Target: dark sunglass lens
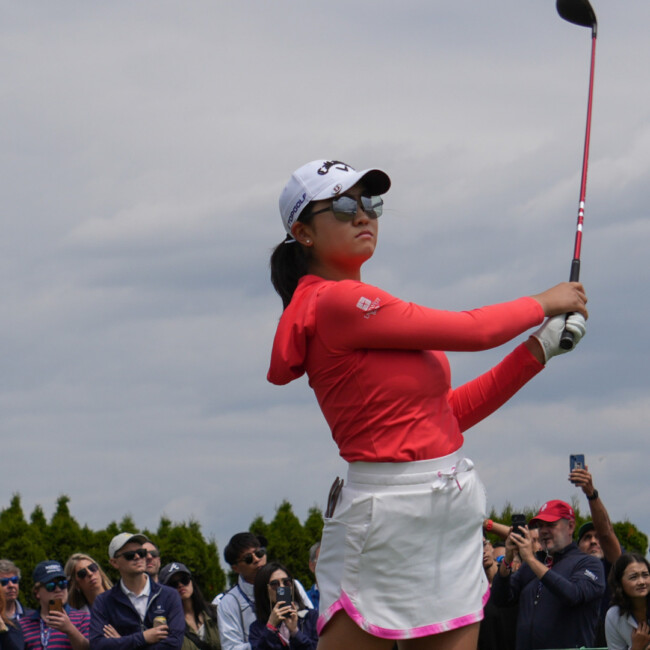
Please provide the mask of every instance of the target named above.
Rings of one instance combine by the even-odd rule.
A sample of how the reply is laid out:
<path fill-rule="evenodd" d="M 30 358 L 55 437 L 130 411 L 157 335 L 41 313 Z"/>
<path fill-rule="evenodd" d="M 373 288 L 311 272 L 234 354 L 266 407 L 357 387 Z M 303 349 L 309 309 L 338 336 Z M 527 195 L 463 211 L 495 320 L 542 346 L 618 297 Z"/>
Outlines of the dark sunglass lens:
<path fill-rule="evenodd" d="M 147 553 L 146 549 L 138 549 L 136 552 L 137 555 L 141 558 L 146 558 Z"/>
<path fill-rule="evenodd" d="M 147 555 L 149 555 L 153 558 L 157 558 L 161 555 L 160 554 L 158 551 L 152 550 L 154 551 L 147 551 Z"/>
<path fill-rule="evenodd" d="M 357 200 L 347 196 L 343 196 L 336 199 L 332 202 L 332 210 L 336 218 L 341 221 L 351 221 L 356 216 L 357 210 Z"/>
<path fill-rule="evenodd" d="M 361 200 L 363 209 L 369 217 L 375 219 L 382 215 L 383 207 L 383 200 L 379 197 L 362 197 Z"/>
<path fill-rule="evenodd" d="M 249 553 L 244 556 L 243 555 L 242 561 L 246 563 L 247 564 L 252 564 L 253 560 L 253 554 L 251 553 Z"/>
<path fill-rule="evenodd" d="M 254 552 L 257 557 L 257 558 L 261 558 L 265 556 L 266 554 L 266 549 L 262 547 L 258 549 Z"/>
<path fill-rule="evenodd" d="M 80 581 L 81 580 L 85 579 L 88 574 L 88 572 L 86 568 L 85 568 L 76 572 L 77 577 Z"/>
<path fill-rule="evenodd" d="M 280 585 L 280 581 L 278 580 L 271 580 L 269 583 L 269 585 L 272 589 L 277 590 L 277 589 Z"/>
<path fill-rule="evenodd" d="M 286 578 L 282 580 L 284 587 L 291 587 L 292 585 L 292 581 L 290 578 Z"/>

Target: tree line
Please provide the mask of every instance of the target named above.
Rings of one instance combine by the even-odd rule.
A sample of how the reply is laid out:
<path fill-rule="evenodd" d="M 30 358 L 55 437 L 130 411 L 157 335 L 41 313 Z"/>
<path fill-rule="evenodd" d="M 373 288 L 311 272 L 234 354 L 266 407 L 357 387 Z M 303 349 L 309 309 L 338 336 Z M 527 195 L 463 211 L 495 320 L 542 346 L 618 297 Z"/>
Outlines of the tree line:
<path fill-rule="evenodd" d="M 160 548 L 162 566 L 174 560 L 181 561 L 188 566 L 206 597 L 211 599 L 226 588 L 226 577 L 232 585 L 237 577 L 221 566 L 221 555 L 214 539 L 205 537 L 198 521 L 191 519 L 186 522 L 175 523 L 163 515 L 155 531 L 140 529 L 130 515 L 125 515 L 120 522 L 111 522 L 102 530 L 92 531 L 87 525 L 81 526 L 70 513 L 68 496 L 62 495 L 57 499 L 55 512 L 48 522 L 41 506 L 37 505 L 27 520 L 23 511 L 19 494 L 15 494 L 6 508 L 0 511 L 0 557 L 12 560 L 22 570 L 21 587 L 21 601 L 32 608 L 36 605 L 32 595 L 32 570 L 41 560 L 54 559 L 64 564 L 69 556 L 79 551 L 92 556 L 112 580 L 116 582 L 120 575 L 109 564 L 107 550 L 110 539 L 121 531 L 142 532 Z M 276 510 L 274 518 L 268 523 L 260 516 L 255 517 L 249 527 L 250 532 L 263 539 L 270 558 L 285 564 L 295 578 L 308 588 L 314 579 L 308 568 L 308 556 L 310 547 L 321 538 L 323 523 L 322 511 L 315 506 L 310 509 L 304 523 L 300 522 L 289 501 L 283 501 Z M 629 521 L 613 522 L 615 533 L 625 550 L 646 554 L 648 549 L 648 536 Z M 493 508 L 489 515 L 492 520 L 508 524 L 514 511 L 511 504 L 506 504 L 499 513 Z M 591 517 L 580 510 L 576 499 L 573 504 L 576 517 L 576 530 Z M 529 521 L 537 512 L 538 507 L 520 509 Z"/>

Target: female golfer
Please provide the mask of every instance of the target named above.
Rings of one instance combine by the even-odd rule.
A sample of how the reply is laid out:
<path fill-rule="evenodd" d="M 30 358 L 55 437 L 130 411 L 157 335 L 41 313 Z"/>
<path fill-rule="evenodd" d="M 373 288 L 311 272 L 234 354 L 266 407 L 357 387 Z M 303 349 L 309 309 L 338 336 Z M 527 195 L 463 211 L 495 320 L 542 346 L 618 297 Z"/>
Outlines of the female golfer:
<path fill-rule="evenodd" d="M 608 650 L 645 650 L 650 644 L 650 563 L 641 555 L 634 553 L 624 553 L 617 560 L 612 568 L 609 579 L 612 596 L 612 606 L 607 612 L 605 623 Z"/>
<path fill-rule="evenodd" d="M 271 280 L 283 300 L 284 310 L 275 337 L 268 380 L 283 385 L 306 373 L 343 458 L 350 463 L 344 489 L 336 481 L 330 494 L 317 571 L 320 592 L 319 649 L 391 649 L 397 640 L 401 648 L 474 649 L 488 589 L 482 565 L 482 527 L 486 506 L 485 491 L 470 461 L 462 455 L 463 431 L 493 412 L 534 376 L 551 356 L 561 353 L 559 339 L 566 312 L 576 312 L 566 323 L 578 341 L 584 333 L 586 297 L 581 283 L 564 283 L 535 296 L 466 312 L 439 311 L 404 302 L 360 280 L 360 266 L 374 254 L 383 194 L 391 187 L 388 175 L 377 169 L 358 171 L 339 161 L 317 160 L 296 170 L 281 195 L 280 210 L 287 237 L 271 254 Z M 558 314 L 490 371 L 456 390 L 451 388 L 448 360 L 442 351 L 479 350 L 501 345 L 545 319 Z"/>

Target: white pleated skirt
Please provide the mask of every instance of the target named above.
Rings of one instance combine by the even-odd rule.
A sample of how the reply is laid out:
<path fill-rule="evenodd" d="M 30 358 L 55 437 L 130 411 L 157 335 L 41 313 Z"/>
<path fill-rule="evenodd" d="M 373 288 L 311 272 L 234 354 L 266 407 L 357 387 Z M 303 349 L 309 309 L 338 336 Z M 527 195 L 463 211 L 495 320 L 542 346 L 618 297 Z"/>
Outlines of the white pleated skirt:
<path fill-rule="evenodd" d="M 333 515 L 326 518 L 316 572 L 320 595 L 319 634 L 338 610 L 343 610 L 362 628 L 375 636 L 397 640 L 432 635 L 481 621 L 489 592 L 482 564 L 482 525 L 486 515 L 485 490 L 470 460 L 463 457 L 461 451 L 436 459 L 403 463 L 352 463 Z"/>

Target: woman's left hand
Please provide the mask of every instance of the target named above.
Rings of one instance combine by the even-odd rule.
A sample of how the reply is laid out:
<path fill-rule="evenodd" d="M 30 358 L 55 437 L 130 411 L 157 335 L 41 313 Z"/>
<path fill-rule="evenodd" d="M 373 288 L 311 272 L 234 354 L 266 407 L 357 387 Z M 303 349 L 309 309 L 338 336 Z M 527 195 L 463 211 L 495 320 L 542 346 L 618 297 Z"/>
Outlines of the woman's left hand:
<path fill-rule="evenodd" d="M 634 629 L 631 636 L 632 643 L 631 650 L 644 650 L 650 643 L 650 626 L 645 622 L 641 622 L 635 631 Z"/>
<path fill-rule="evenodd" d="M 292 603 L 291 608 L 285 615 L 284 621 L 288 629 L 291 636 L 295 636 L 298 630 L 298 615 L 297 611 L 296 603 Z"/>

